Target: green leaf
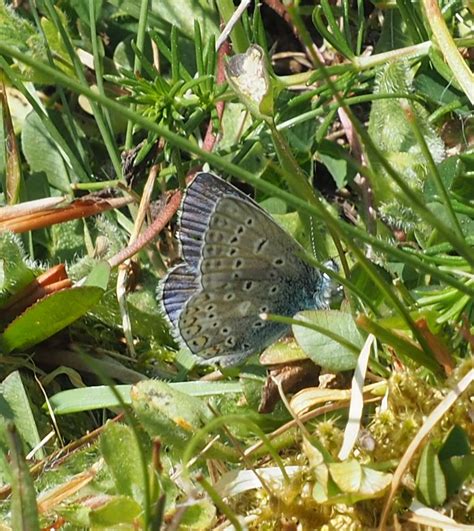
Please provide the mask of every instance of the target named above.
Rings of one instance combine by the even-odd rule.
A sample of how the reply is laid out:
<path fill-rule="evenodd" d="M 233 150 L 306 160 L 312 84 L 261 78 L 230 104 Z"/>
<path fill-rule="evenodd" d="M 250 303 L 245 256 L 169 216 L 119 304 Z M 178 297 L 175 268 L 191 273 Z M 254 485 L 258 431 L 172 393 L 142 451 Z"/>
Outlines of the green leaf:
<path fill-rule="evenodd" d="M 468 100 L 464 94 L 453 87 L 451 83 L 447 82 L 433 70 L 429 70 L 429 71 L 416 76 L 414 83 L 417 92 L 424 95 L 439 105 L 443 105 L 452 104 L 456 102 L 460 103 L 459 107 L 454 110 L 455 113 L 463 116 L 469 112 L 469 106 L 466 104 Z"/>
<path fill-rule="evenodd" d="M 423 450 L 417 472 L 416 481 L 416 493 L 417 497 L 421 502 L 430 507 L 440 506 L 446 500 L 447 494 L 446 480 L 437 455 L 432 443 L 428 443 Z"/>
<path fill-rule="evenodd" d="M 50 239 L 48 246 L 51 258 L 55 262 L 72 262 L 84 252 L 84 221 L 80 219 L 62 223 L 55 224 L 49 229 Z"/>
<path fill-rule="evenodd" d="M 456 492 L 467 478 L 474 474 L 474 457 L 471 453 L 470 442 L 467 433 L 459 426 L 455 425 L 450 431 L 438 453 L 440 464 L 445 476 L 447 485 L 447 495 L 450 496 Z"/>
<path fill-rule="evenodd" d="M 380 37 L 375 48 L 375 52 L 378 53 L 389 51 L 414 44 L 406 25 L 398 9 L 391 9 L 386 11 Z"/>
<path fill-rule="evenodd" d="M 286 363 L 290 363 L 308 358 L 303 350 L 296 341 L 279 341 L 269 346 L 260 356 L 260 363 L 267 365 L 272 365 Z"/>
<path fill-rule="evenodd" d="M 439 459 L 442 461 L 448 459 L 453 456 L 458 456 L 467 455 L 471 453 L 470 443 L 469 438 L 465 430 L 456 424 L 450 431 L 438 453 Z"/>
<path fill-rule="evenodd" d="M 93 386 L 88 388 L 72 389 L 62 391 L 50 397 L 49 404 L 56 415 L 60 415 L 84 411 L 107 408 L 116 408 L 122 406 L 109 386 Z M 228 381 L 222 382 L 191 382 L 180 382 L 168 384 L 171 388 L 194 397 L 207 397 L 215 395 L 225 395 L 238 393 L 242 393 L 242 387 L 240 383 Z M 114 388 L 119 394 L 125 404 L 130 404 L 131 400 L 130 393 L 131 385 L 118 385 Z"/>
<path fill-rule="evenodd" d="M 76 12 L 81 22 L 89 27 L 90 24 L 89 11 L 90 0 L 69 0 L 69 4 Z M 95 20 L 97 21 L 101 12 L 103 4 L 103 0 L 93 0 Z"/>
<path fill-rule="evenodd" d="M 90 524 L 101 528 L 113 526 L 118 526 L 121 524 L 132 524 L 136 527 L 139 521 L 139 517 L 142 511 L 141 505 L 136 501 L 130 497 L 126 496 L 113 496 L 106 503 L 97 509 L 91 510 L 89 514 Z"/>
<path fill-rule="evenodd" d="M 0 422 L 0 424 L 4 424 L 8 420 L 13 420 L 18 432 L 30 450 L 34 448 L 41 440 L 32 410 L 28 394 L 25 388 L 19 371 L 14 371 L 7 376 L 3 381 L 0 388 L 0 394 L 2 398 L 8 406 L 7 416 L 2 413 L 3 418 Z M 40 448 L 35 455 L 36 458 L 44 458 L 44 450 Z"/>
<path fill-rule="evenodd" d="M 337 189 L 341 189 L 348 184 L 351 183 L 356 173 L 355 169 L 347 163 L 348 154 L 342 147 L 336 143 L 324 139 L 319 145 L 318 150 L 318 154 L 321 161 L 326 167 L 335 181 Z"/>
<path fill-rule="evenodd" d="M 187 38 L 192 40 L 194 37 L 194 21 L 198 21 L 203 35 L 210 36 L 219 34 L 218 21 L 215 9 L 211 9 L 207 0 L 170 0 L 166 1 L 158 0 L 152 0 L 148 16 L 149 25 L 154 28 L 158 27 L 164 34 L 169 34 L 169 24 L 176 26 Z M 127 15 L 138 19 L 140 12 L 140 3 L 135 0 L 111 0 L 107 3 L 120 7 L 120 12 Z"/>
<path fill-rule="evenodd" d="M 108 422 L 100 440 L 100 449 L 104 459 L 114 479 L 116 490 L 119 495 L 129 496 L 141 504 L 144 502 L 145 482 L 149 481 L 148 475 L 144 476 L 142 464 L 142 451 L 147 455 L 143 456 L 148 463 L 151 455 L 151 447 L 150 440 L 142 434 L 139 434 L 140 444 L 137 440 L 137 435 L 129 426 L 112 422 Z M 137 445 L 141 444 L 141 449 Z"/>
<path fill-rule="evenodd" d="M 402 100 L 389 97 L 394 94 L 412 94 L 412 72 L 406 63 L 397 62 L 388 64 L 377 76 L 375 93 L 379 95 L 387 94 L 387 98 L 375 100 L 372 104 L 368 131 L 374 143 L 385 156 L 395 170 L 404 176 L 406 183 L 415 190 L 420 191 L 427 177 L 427 164 L 412 128 L 407 119 L 406 113 L 401 105 L 403 101 L 409 105 L 415 119 L 436 163 L 440 162 L 444 157 L 444 146 L 435 129 L 430 125 L 428 112 L 422 105 L 412 100 Z M 371 184 L 378 204 L 388 204 L 391 211 L 383 214 L 404 220 L 406 205 L 402 204 L 397 195 L 399 188 L 378 163 L 377 170 L 371 180 Z"/>
<path fill-rule="evenodd" d="M 339 463 L 329 463 L 328 467 L 332 478 L 341 491 L 345 493 L 355 493 L 359 491 L 362 478 L 362 469 L 360 464 L 355 460 L 350 460 Z"/>
<path fill-rule="evenodd" d="M 366 294 L 370 294 L 370 299 L 375 307 L 381 306 L 385 298 L 385 295 L 379 287 L 360 264 L 361 263 L 356 263 L 351 271 L 350 280 L 362 292 Z M 388 272 L 384 269 L 376 264 L 372 264 L 372 267 L 376 269 L 379 277 L 383 277 L 386 282 L 391 283 L 392 280 Z"/>
<path fill-rule="evenodd" d="M 364 341 L 355 324 L 350 314 L 335 310 L 326 311 L 306 311 L 298 313 L 295 318 L 306 322 L 315 329 L 312 329 L 298 325 L 292 327 L 295 338 L 310 359 L 328 370 L 336 372 L 353 369 L 356 365 L 359 352 L 363 345 Z"/>
<path fill-rule="evenodd" d="M 454 179 L 459 176 L 463 168 L 462 160 L 457 156 L 452 156 L 442 161 L 438 166 L 439 173 L 444 186 L 447 190 L 451 189 Z M 423 194 L 427 202 L 434 200 L 436 198 L 439 202 L 441 199 L 438 194 L 438 190 L 434 181 L 430 179 L 426 181 L 423 191 Z"/>
<path fill-rule="evenodd" d="M 440 460 L 440 464 L 446 479 L 447 491 L 447 496 L 450 496 L 456 493 L 465 481 L 474 476 L 474 455 L 470 454 L 469 455 L 455 456 L 445 460 Z"/>
<path fill-rule="evenodd" d="M 360 495 L 366 498 L 377 497 L 382 495 L 391 483 L 392 479 L 392 474 L 372 469 L 366 466 L 362 466 L 362 478 L 359 490 Z"/>
<path fill-rule="evenodd" d="M 197 430 L 199 430 L 210 417 L 210 413 L 204 402 L 174 389 L 164 382 L 156 381 L 143 381 L 133 387 L 131 392 L 132 406 L 143 426 L 151 437 L 159 437 L 172 452 L 180 455 Z"/>
<path fill-rule="evenodd" d="M 49 184 L 53 187 L 65 193 L 70 193 L 70 181 L 69 170 L 63 156 L 56 143 L 51 137 L 47 130 L 38 116 L 35 112 L 31 112 L 27 117 L 25 121 L 21 136 L 22 150 L 29 165 L 32 172 L 44 172 L 47 176 Z"/>
<path fill-rule="evenodd" d="M 35 279 L 34 271 L 26 265 L 26 259 L 22 243 L 19 236 L 10 232 L 0 233 L 0 309 L 10 296 L 16 293 Z"/>
<path fill-rule="evenodd" d="M 5 354 L 17 349 L 24 349 L 32 346 L 46 339 L 69 325 L 82 316 L 99 301 L 103 293 L 102 289 L 95 287 L 83 286 L 64 290 L 55 293 L 42 299 L 27 309 L 23 314 L 18 317 L 8 326 L 0 337 L 0 348 Z"/>
<path fill-rule="evenodd" d="M 107 288 L 109 280 L 111 268 L 108 262 L 98 262 L 93 268 L 87 277 L 84 284 L 85 286 L 96 287 L 100 288 L 105 291 Z"/>
<path fill-rule="evenodd" d="M 212 529 L 215 522 L 216 512 L 216 507 L 210 500 L 205 498 L 188 506 L 185 511 L 180 521 L 180 530 L 185 531 L 199 531 L 205 529 Z"/>
<path fill-rule="evenodd" d="M 22 442 L 13 422 L 7 426 L 7 433 L 9 442 L 12 473 L 12 480 L 11 521 L 12 529 L 23 531 L 32 531 L 39 530 L 38 512 L 37 508 L 36 493 L 26 460 L 23 451 Z"/>

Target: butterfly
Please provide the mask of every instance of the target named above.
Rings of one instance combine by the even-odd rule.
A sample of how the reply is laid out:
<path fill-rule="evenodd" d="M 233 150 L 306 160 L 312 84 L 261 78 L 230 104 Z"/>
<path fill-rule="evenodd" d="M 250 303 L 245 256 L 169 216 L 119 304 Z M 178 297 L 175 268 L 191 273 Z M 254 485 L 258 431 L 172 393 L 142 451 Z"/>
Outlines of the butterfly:
<path fill-rule="evenodd" d="M 288 332 L 288 325 L 262 319 L 262 314 L 268 313 L 292 316 L 302 309 L 328 309 L 333 285 L 329 276 L 308 264 L 302 258 L 305 250 L 254 201 L 232 185 L 212 173 L 200 172 L 185 191 L 180 209 L 178 238 L 183 261 L 171 269 L 160 283 L 158 296 L 164 313 L 179 342 L 200 358 L 200 364 L 218 363 L 222 366 L 237 365 L 256 352 L 262 350 Z M 332 261 L 325 264 L 333 270 L 338 270 Z"/>

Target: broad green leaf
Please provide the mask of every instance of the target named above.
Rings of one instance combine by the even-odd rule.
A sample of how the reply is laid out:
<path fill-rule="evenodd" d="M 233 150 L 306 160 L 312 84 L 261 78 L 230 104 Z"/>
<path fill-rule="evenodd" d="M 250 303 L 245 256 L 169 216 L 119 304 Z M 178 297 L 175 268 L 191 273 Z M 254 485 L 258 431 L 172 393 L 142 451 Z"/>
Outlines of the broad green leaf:
<path fill-rule="evenodd" d="M 13 420 L 17 430 L 29 450 L 33 449 L 41 440 L 32 410 L 27 391 L 25 388 L 19 371 L 14 371 L 7 376 L 3 381 L 0 387 L 0 394 L 2 398 L 8 406 L 12 416 L 8 415 L 0 420 L 0 424 L 4 424 L 7 420 Z M 42 448 L 35 453 L 35 458 L 44 458 L 44 452 Z"/>
<path fill-rule="evenodd" d="M 113 496 L 105 504 L 98 508 L 90 511 L 89 515 L 90 523 L 93 526 L 100 528 L 115 526 L 120 526 L 120 524 L 132 524 L 137 525 L 142 509 L 141 505 L 131 497 L 125 496 Z"/>
<path fill-rule="evenodd" d="M 283 363 L 289 363 L 307 358 L 307 356 L 303 350 L 296 341 L 279 341 L 266 348 L 260 357 L 260 362 L 264 365 L 271 365 Z"/>
<path fill-rule="evenodd" d="M 222 133 L 221 133 L 218 145 L 222 151 L 233 150 L 241 139 L 242 135 L 251 125 L 252 121 L 251 117 L 246 108 L 242 103 L 236 103 L 230 102 L 226 105 L 222 119 Z"/>
<path fill-rule="evenodd" d="M 263 208 L 272 215 L 283 215 L 287 213 L 288 209 L 287 204 L 282 199 L 274 197 L 270 197 L 265 199 L 258 204 Z"/>
<path fill-rule="evenodd" d="M 382 495 L 391 483 L 392 479 L 392 474 L 383 472 L 364 466 L 362 466 L 362 479 L 358 494 L 367 498 L 378 497 Z"/>
<path fill-rule="evenodd" d="M 298 343 L 307 355 L 311 359 L 317 364 L 329 370 L 336 372 L 353 369 L 356 365 L 358 354 L 363 345 L 363 339 L 357 328 L 351 315 L 337 310 L 329 310 L 325 311 L 306 311 L 298 313 L 295 318 L 306 322 L 317 329 L 311 329 L 297 324 L 292 327 L 294 335 Z"/>
<path fill-rule="evenodd" d="M 132 406 L 143 426 L 151 437 L 159 437 L 165 445 L 169 446 L 170 450 L 180 455 L 196 431 L 200 429 L 210 417 L 210 413 L 204 402 L 199 399 L 176 390 L 164 382 L 150 380 L 138 383 L 131 389 Z"/>
<path fill-rule="evenodd" d="M 119 495 L 129 496 L 141 504 L 144 502 L 144 484 L 151 479 L 147 475 L 145 477 L 142 465 L 142 454 L 145 462 L 149 463 L 151 454 L 151 449 L 150 440 L 142 433 L 138 435 L 140 443 L 137 440 L 137 435 L 130 426 L 113 422 L 109 422 L 100 439 L 100 449 L 104 459 L 114 479 L 116 491 Z"/>
<path fill-rule="evenodd" d="M 341 491 L 345 493 L 355 493 L 359 492 L 362 479 L 362 466 L 355 460 L 349 460 L 339 463 L 329 463 L 328 468 L 332 478 Z"/>
<path fill-rule="evenodd" d="M 87 286 L 100 288 L 105 291 L 107 288 L 109 280 L 111 268 L 108 262 L 98 262 L 94 267 L 87 277 L 84 285 Z"/>
<path fill-rule="evenodd" d="M 474 456 L 471 452 L 469 437 L 465 431 L 459 426 L 455 425 L 450 431 L 438 453 L 440 464 L 446 479 L 447 489 L 447 495 L 450 496 L 456 492 L 468 477 L 474 475 Z"/>
<path fill-rule="evenodd" d="M 159 309 L 156 294 L 157 278 L 144 269 L 141 273 L 141 289 L 128 294 L 127 302 L 133 333 L 141 338 L 156 338 L 158 344 L 171 344 L 171 339 L 168 327 L 162 314 Z M 122 322 L 116 295 L 114 290 L 106 290 L 103 296 L 97 304 L 89 310 L 88 315 L 107 324 L 108 326 L 121 330 Z M 69 268 L 69 275 L 75 280 L 91 275 L 98 263 L 86 257 Z M 105 231 L 107 238 L 111 232 L 111 226 L 102 220 L 98 225 L 98 231 Z M 112 255 L 116 253 L 121 247 L 116 240 L 111 240 Z M 111 272 L 110 284 L 116 281 L 116 270 Z M 99 276 L 106 273 L 97 273 Z M 93 281 L 88 279 L 87 284 Z M 99 286 L 105 285 L 99 282 Z"/>
<path fill-rule="evenodd" d="M 82 23 L 89 27 L 90 24 L 89 11 L 90 0 L 68 0 L 70 5 L 76 12 Z M 96 21 L 97 21 L 101 13 L 102 8 L 103 4 L 103 0 L 94 0 L 94 13 Z"/>
<path fill-rule="evenodd" d="M 378 53 L 389 51 L 414 44 L 409 32 L 407 30 L 407 26 L 400 14 L 399 9 L 391 9 L 386 11 L 380 36 L 375 48 L 375 52 Z"/>
<path fill-rule="evenodd" d="M 27 309 L 23 314 L 18 317 L 8 326 L 0 337 L 0 348 L 5 354 L 17 349 L 24 349 L 32 346 L 46 339 L 69 325 L 82 316 L 99 301 L 103 293 L 102 289 L 95 287 L 83 286 L 64 290 L 55 293 L 42 299 Z"/>
<path fill-rule="evenodd" d="M 349 165 L 347 160 L 348 154 L 339 144 L 324 139 L 318 146 L 318 155 L 321 161 L 326 167 L 333 178 L 337 188 L 338 189 L 342 188 L 348 184 L 351 183 L 356 173 L 355 169 Z"/>
<path fill-rule="evenodd" d="M 460 174 L 463 168 L 463 164 L 458 156 L 453 156 L 446 159 L 439 164 L 438 168 L 442 182 L 447 190 L 451 189 L 453 182 Z M 426 181 L 425 185 L 423 189 L 423 194 L 427 202 L 437 200 L 442 202 L 442 198 L 439 197 L 438 190 L 434 181 L 431 179 Z"/>
<path fill-rule="evenodd" d="M 318 503 L 336 504 L 338 503 L 352 505 L 357 502 L 366 499 L 378 498 L 383 495 L 390 484 L 392 479 L 392 474 L 381 472 L 360 464 L 355 460 L 351 460 L 340 463 L 321 464 L 315 468 L 317 482 L 313 489 L 313 496 Z M 325 467 L 328 471 L 329 475 L 324 472 Z"/>
<path fill-rule="evenodd" d="M 389 97 L 394 94 L 411 94 L 413 73 L 405 62 L 390 63 L 377 75 L 375 93 L 381 95 L 386 94 L 387 98 L 374 101 L 371 109 L 368 132 L 377 147 L 396 171 L 403 176 L 406 183 L 413 190 L 421 192 L 428 175 L 427 163 L 402 105 L 408 105 L 429 148 L 435 162 L 439 163 L 445 155 L 443 142 L 430 122 L 428 113 L 422 105 L 415 101 Z M 417 226 L 417 217 L 408 204 L 404 204 L 398 195 L 399 188 L 378 162 L 371 183 L 375 198 L 383 214 L 392 225 L 399 226 L 407 230 Z"/>
<path fill-rule="evenodd" d="M 438 453 L 439 458 L 441 461 L 449 458 L 453 456 L 461 456 L 470 454 L 471 450 L 469 438 L 465 430 L 463 430 L 460 426 L 456 425 L 451 429 Z"/>
<path fill-rule="evenodd" d="M 463 115 L 469 112 L 468 99 L 463 93 L 455 89 L 451 82 L 447 82 L 433 70 L 428 70 L 424 73 L 417 75 L 414 81 L 414 85 L 417 92 L 424 95 L 432 101 L 440 105 L 452 104 L 456 102 L 460 105 L 453 111 L 458 114 Z"/>
<path fill-rule="evenodd" d="M 199 531 L 205 529 L 212 529 L 216 514 L 216 507 L 207 497 L 201 500 L 188 506 L 185 511 L 180 521 L 180 529 L 183 531 Z"/>
<path fill-rule="evenodd" d="M 47 176 L 49 184 L 53 187 L 63 192 L 70 193 L 70 170 L 65 161 L 65 154 L 61 152 L 56 143 L 52 138 L 38 116 L 35 112 L 31 112 L 26 119 L 24 125 L 21 136 L 22 150 L 32 172 L 44 172 Z"/>
<path fill-rule="evenodd" d="M 382 304 L 385 298 L 385 294 L 381 291 L 379 287 L 367 273 L 365 269 L 357 262 L 351 270 L 351 280 L 363 293 L 370 294 L 370 299 L 375 307 L 377 307 Z M 379 277 L 383 277 L 387 283 L 391 283 L 391 278 L 388 272 L 376 264 L 372 264 L 372 267 L 376 269 Z"/>
<path fill-rule="evenodd" d="M 77 259 L 77 257 L 84 253 L 84 221 L 79 219 L 63 223 L 54 224 L 49 230 L 50 236 L 50 240 L 48 243 L 48 248 L 51 258 L 55 262 L 63 262 L 70 263 Z"/>
<path fill-rule="evenodd" d="M 208 0 L 153 0 L 149 11 L 148 18 L 150 26 L 154 28 L 158 27 L 163 33 L 169 33 L 169 28 L 168 24 L 174 25 L 189 39 L 194 39 L 194 21 L 198 21 L 204 35 L 218 35 L 218 21 L 215 9 L 211 8 L 212 3 Z M 140 9 L 140 3 L 135 0 L 110 0 L 109 3 L 120 8 L 120 12 L 136 19 L 139 19 Z"/>
<path fill-rule="evenodd" d="M 464 482 L 474 476 L 474 454 L 467 454 L 469 455 L 453 456 L 445 460 L 440 460 L 440 465 L 443 471 L 446 480 L 447 492 L 447 496 L 450 496 L 456 493 Z"/>
<path fill-rule="evenodd" d="M 447 496 L 447 490 L 445 477 L 438 458 L 432 443 L 428 443 L 423 450 L 417 472 L 416 481 L 416 493 L 417 497 L 421 502 L 430 507 L 434 507 L 443 504 Z"/>

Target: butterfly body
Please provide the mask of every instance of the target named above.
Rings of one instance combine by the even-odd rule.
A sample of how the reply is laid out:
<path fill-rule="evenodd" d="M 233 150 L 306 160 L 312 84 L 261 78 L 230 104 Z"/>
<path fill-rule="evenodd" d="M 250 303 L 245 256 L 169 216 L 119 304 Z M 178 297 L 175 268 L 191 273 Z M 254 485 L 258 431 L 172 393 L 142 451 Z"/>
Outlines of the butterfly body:
<path fill-rule="evenodd" d="M 331 289 L 329 278 L 302 260 L 303 248 L 270 217 L 258 204 L 234 187 L 213 174 L 200 172 L 186 190 L 181 206 L 179 239 L 184 262 L 174 267 L 161 282 L 161 302 L 164 312 L 180 341 L 207 363 L 218 362 L 222 365 L 234 365 L 277 340 L 289 330 L 285 324 L 262 320 L 261 315 L 267 313 L 291 316 L 301 310 L 327 307 Z"/>

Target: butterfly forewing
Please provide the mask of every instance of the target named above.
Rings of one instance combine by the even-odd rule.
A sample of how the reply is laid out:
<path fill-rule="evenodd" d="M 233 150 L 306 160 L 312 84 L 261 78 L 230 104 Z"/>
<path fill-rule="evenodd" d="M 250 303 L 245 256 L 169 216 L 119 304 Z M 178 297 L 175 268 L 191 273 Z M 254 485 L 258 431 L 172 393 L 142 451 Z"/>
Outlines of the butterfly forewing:
<path fill-rule="evenodd" d="M 217 201 L 225 195 L 236 195 L 241 194 L 237 190 L 213 175 L 208 173 L 199 173 L 185 191 L 182 203 L 179 221 L 180 227 L 178 236 L 180 241 L 183 258 L 191 267 L 197 267 L 201 254 L 201 249 L 210 219 L 214 211 Z"/>

